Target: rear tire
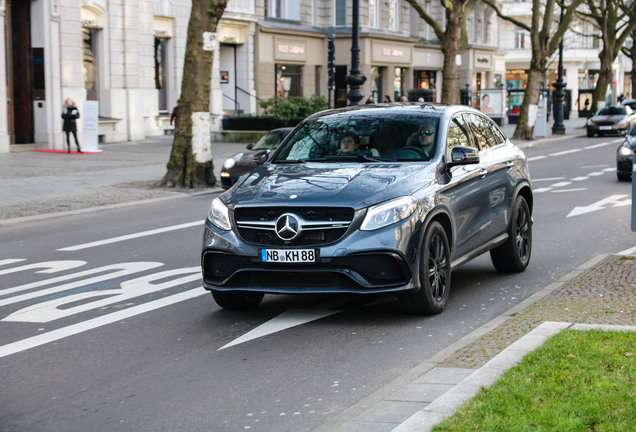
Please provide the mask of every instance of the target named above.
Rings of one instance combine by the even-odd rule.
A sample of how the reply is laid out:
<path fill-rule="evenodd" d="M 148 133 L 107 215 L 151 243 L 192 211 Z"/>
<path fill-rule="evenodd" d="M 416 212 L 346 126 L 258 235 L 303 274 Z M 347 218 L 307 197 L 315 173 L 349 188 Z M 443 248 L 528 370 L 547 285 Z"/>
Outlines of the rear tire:
<path fill-rule="evenodd" d="M 631 174 L 629 173 L 625 173 L 617 172 L 617 177 L 619 181 L 631 181 Z"/>
<path fill-rule="evenodd" d="M 520 272 L 524 271 L 528 264 L 530 259 L 532 246 L 532 222 L 531 215 L 528 204 L 523 196 L 518 196 L 513 207 L 512 216 L 508 230 L 508 239 L 504 244 L 490 251 L 491 259 L 496 269 L 501 272 Z"/>
<path fill-rule="evenodd" d="M 587 137 L 593 137 L 594 135 L 594 133 L 588 130 L 587 133 Z"/>
<path fill-rule="evenodd" d="M 219 291 L 213 290 L 211 293 L 216 303 L 224 309 L 233 310 L 243 310 L 256 308 L 261 302 L 264 296 L 263 293 L 244 291 Z"/>
<path fill-rule="evenodd" d="M 418 292 L 400 297 L 401 307 L 405 312 L 422 315 L 438 314 L 442 312 L 448 300 L 451 280 L 451 268 L 450 249 L 446 233 L 441 224 L 437 222 L 433 222 L 427 227 L 420 256 L 420 264 L 419 268 L 420 278 L 420 288 Z"/>

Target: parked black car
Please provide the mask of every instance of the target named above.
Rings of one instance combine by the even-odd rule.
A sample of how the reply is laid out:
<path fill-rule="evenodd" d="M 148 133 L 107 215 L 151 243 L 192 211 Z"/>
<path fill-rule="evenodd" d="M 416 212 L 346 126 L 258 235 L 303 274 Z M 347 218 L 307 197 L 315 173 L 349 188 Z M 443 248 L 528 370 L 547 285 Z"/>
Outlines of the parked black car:
<path fill-rule="evenodd" d="M 624 142 L 618 147 L 616 156 L 617 162 L 617 176 L 620 181 L 629 181 L 632 179 L 633 165 L 633 161 L 636 156 L 636 127 L 634 127 L 626 137 Z"/>
<path fill-rule="evenodd" d="M 586 123 L 587 137 L 593 137 L 596 133 L 600 136 L 607 134 L 625 134 L 633 128 L 636 124 L 636 114 L 629 105 L 622 105 L 620 106 L 609 106 L 601 108 L 597 111 L 595 115 L 589 118 Z"/>
<path fill-rule="evenodd" d="M 268 161 L 241 178 L 232 189 L 213 200 L 205 225 L 202 252 L 203 283 L 220 306 L 233 310 L 258 306 L 266 293 L 286 294 L 324 293 L 397 294 L 405 311 L 420 314 L 439 314 L 446 305 L 451 285 L 451 270 L 488 251 L 497 270 L 518 273 L 526 268 L 531 257 L 533 196 L 524 152 L 510 142 L 490 118 L 469 107 L 430 104 L 392 105 L 379 104 L 331 110 L 312 115 L 298 126 Z"/>
<path fill-rule="evenodd" d="M 239 178 L 267 160 L 271 151 L 277 148 L 284 139 L 293 129 L 290 127 L 273 129 L 269 131 L 255 143 L 247 144 L 247 151 L 235 155 L 229 158 L 224 162 L 222 170 L 220 174 L 222 188 L 228 190 Z"/>

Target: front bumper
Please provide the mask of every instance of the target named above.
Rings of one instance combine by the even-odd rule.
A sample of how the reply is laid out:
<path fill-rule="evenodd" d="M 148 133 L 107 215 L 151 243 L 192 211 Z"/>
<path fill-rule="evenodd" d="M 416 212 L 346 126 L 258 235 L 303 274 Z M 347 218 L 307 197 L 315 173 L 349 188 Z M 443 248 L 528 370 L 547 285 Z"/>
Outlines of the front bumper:
<path fill-rule="evenodd" d="M 415 219 L 411 219 L 376 231 L 360 231 L 353 229 L 336 243 L 318 247 L 318 259 L 316 263 L 298 264 L 264 263 L 260 261 L 260 247 L 246 242 L 231 231 L 221 231 L 206 220 L 202 255 L 203 285 L 206 290 L 229 291 L 235 290 L 285 294 L 318 293 L 390 293 L 417 290 L 419 280 L 418 275 L 417 256 L 419 233 Z"/>

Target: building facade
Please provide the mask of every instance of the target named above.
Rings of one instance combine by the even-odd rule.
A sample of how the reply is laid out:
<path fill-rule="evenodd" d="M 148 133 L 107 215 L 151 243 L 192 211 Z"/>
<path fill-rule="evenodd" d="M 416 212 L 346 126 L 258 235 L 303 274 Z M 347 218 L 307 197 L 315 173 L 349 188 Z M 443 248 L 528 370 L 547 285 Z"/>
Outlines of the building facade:
<path fill-rule="evenodd" d="M 73 98 L 82 114 L 88 106 L 97 107 L 95 119 L 98 142 L 134 140 L 170 133 L 169 116 L 179 97 L 191 1 L 187 0 L 0 0 L 0 80 L 8 84 L 0 87 L 0 153 L 29 144 L 52 149 L 64 149 L 61 112 L 65 98 Z M 350 0 L 230 0 L 211 43 L 214 53 L 210 113 L 211 131 L 219 131 L 223 115 L 261 113 L 259 102 L 274 97 L 322 95 L 329 98 L 333 107 L 348 105 L 346 78 L 350 73 L 352 13 Z M 437 102 L 441 100 L 443 56 L 435 33 L 404 0 L 360 0 L 360 69 L 367 78 L 361 89 L 366 98 L 398 100 L 403 97 Z M 461 56 L 461 80 L 469 104 L 479 108 L 485 95 L 505 114 L 514 108 L 514 90 L 523 91 L 530 58 L 529 35 L 496 17 L 492 10 L 480 3 L 467 17 L 468 48 Z M 565 63 L 567 85 L 572 105 L 583 106 L 587 90 L 593 89 L 598 64 L 596 40 L 567 33 Z M 628 93 L 631 62 L 624 56 L 618 57 L 615 70 L 618 93 Z M 502 1 L 505 12 L 529 20 L 531 16 L 531 1 Z M 420 0 L 422 7 L 444 27 L 445 11 L 436 0 Z M 335 42 L 335 76 L 333 92 L 328 89 L 328 40 Z M 554 58 L 546 84 L 551 83 L 556 65 Z M 592 31 L 583 23 L 578 24 L 580 32 Z M 85 122 L 84 116 L 79 126 L 81 140 Z"/>

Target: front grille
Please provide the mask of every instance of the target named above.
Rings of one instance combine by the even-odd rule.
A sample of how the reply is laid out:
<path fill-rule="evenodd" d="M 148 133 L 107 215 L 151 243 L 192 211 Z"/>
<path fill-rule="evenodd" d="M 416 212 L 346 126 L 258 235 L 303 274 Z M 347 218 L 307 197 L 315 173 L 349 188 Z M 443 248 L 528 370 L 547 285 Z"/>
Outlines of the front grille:
<path fill-rule="evenodd" d="M 321 246 L 338 241 L 346 232 L 354 216 L 354 209 L 345 207 L 251 207 L 247 208 L 237 208 L 234 213 L 234 218 L 240 235 L 246 242 L 262 246 L 285 246 L 289 247 L 310 246 Z M 277 219 L 282 215 L 287 213 L 293 214 L 303 221 L 300 235 L 292 240 L 284 240 L 278 237 L 275 227 Z"/>

